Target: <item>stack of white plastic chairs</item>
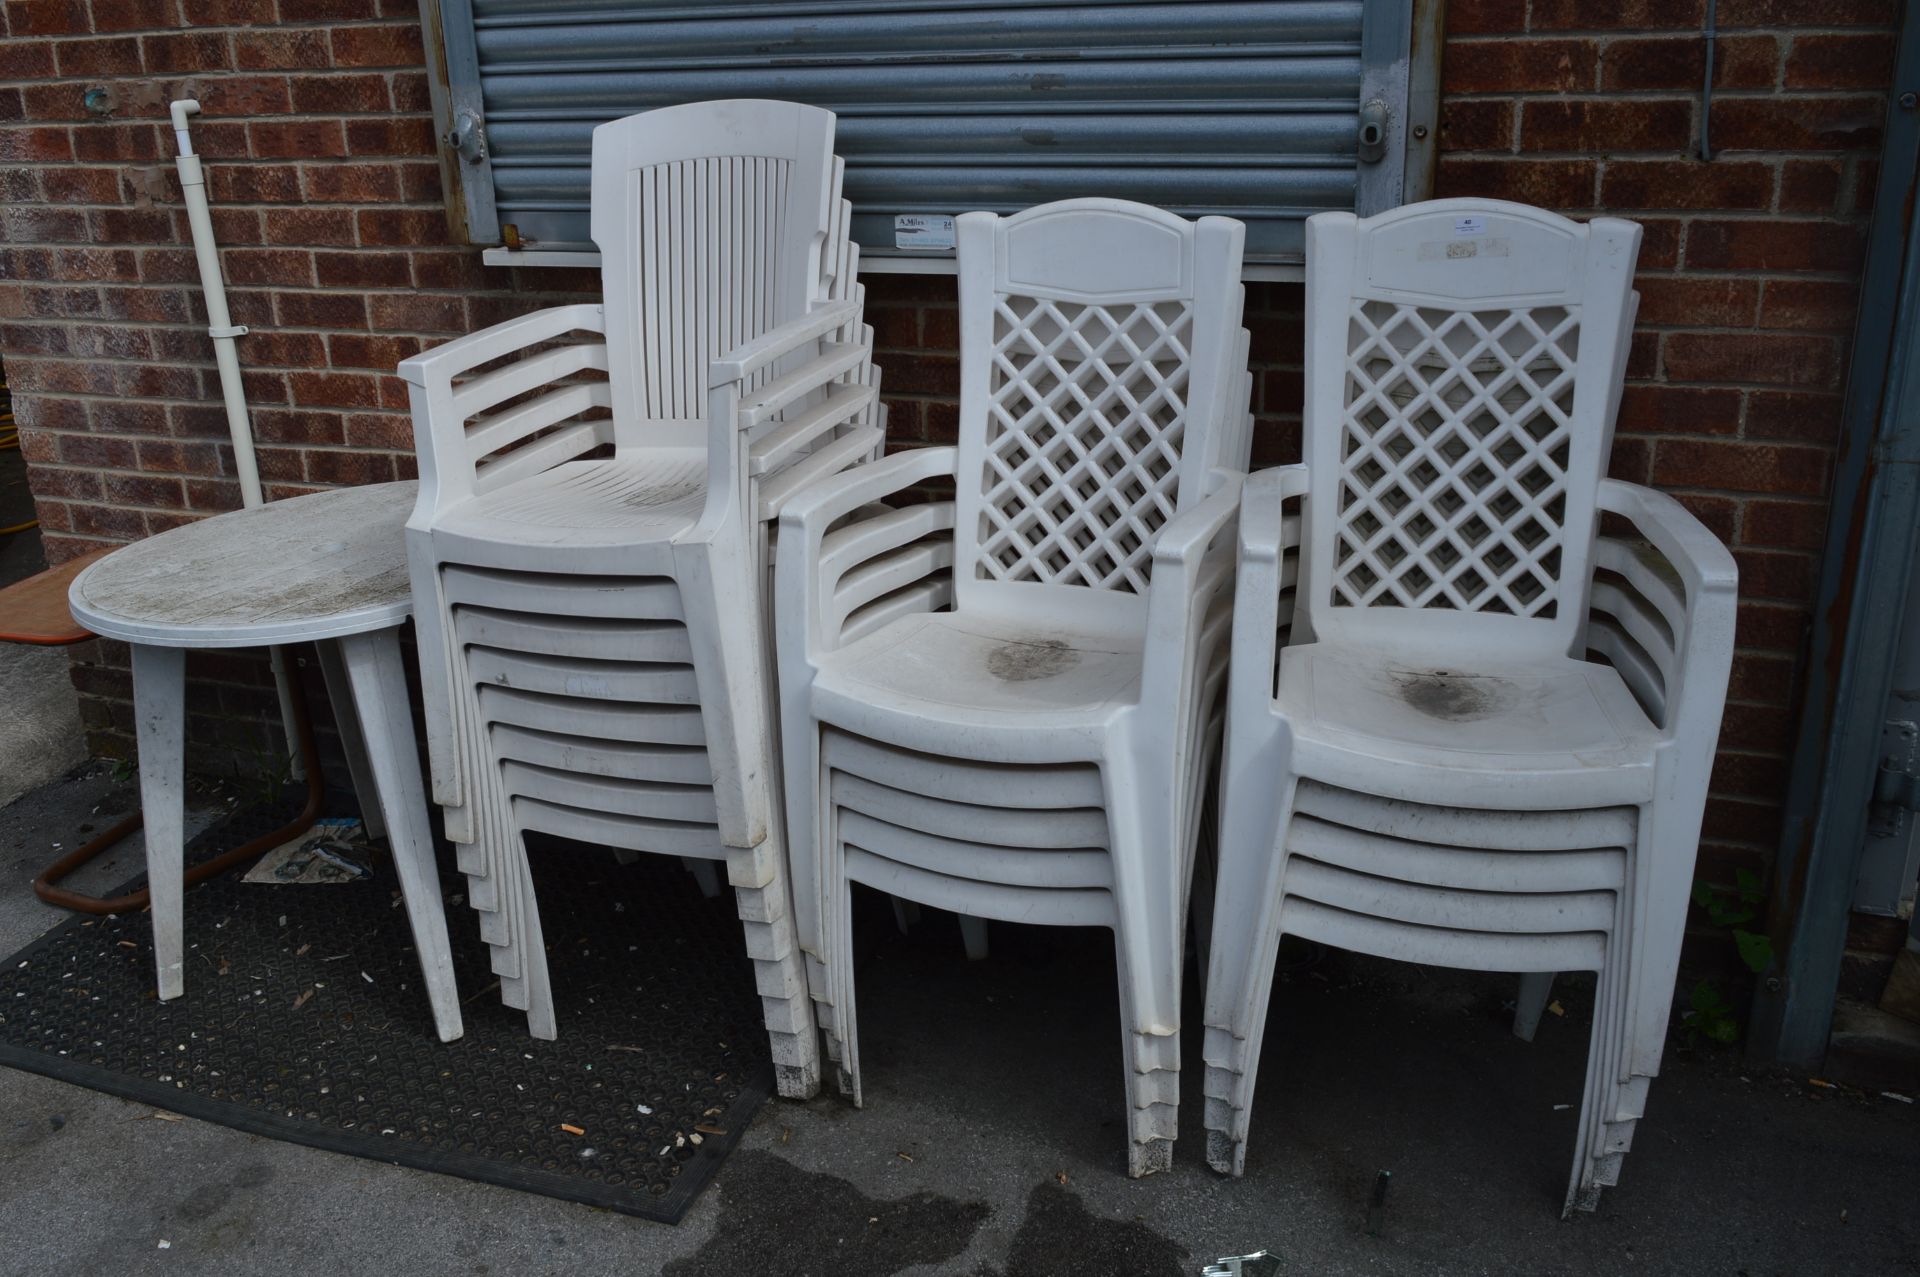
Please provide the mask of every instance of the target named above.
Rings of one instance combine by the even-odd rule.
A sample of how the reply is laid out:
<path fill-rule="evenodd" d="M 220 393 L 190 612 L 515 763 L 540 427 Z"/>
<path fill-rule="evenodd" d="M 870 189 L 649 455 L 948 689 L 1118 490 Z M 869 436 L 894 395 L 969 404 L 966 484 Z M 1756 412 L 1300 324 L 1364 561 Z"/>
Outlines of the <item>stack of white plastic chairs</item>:
<path fill-rule="evenodd" d="M 1604 477 L 1635 303 L 1631 289 L 1640 228 L 1611 218 L 1580 224 L 1521 205 L 1458 200 L 1413 205 L 1366 220 L 1326 213 L 1308 221 L 1306 464 L 1257 474 L 1245 487 L 1233 636 L 1219 874 L 1206 1002 L 1208 1160 L 1220 1171 L 1241 1172 L 1277 946 L 1288 935 L 1382 956 L 1445 966 L 1524 973 L 1533 1016 L 1555 971 L 1598 972 L 1592 1039 L 1567 1208 L 1590 1208 L 1618 1172 L 1661 1055 L 1732 644 L 1736 570 L 1726 550 L 1673 499 Z M 1621 522 L 1601 537 L 1603 514 Z"/>
<path fill-rule="evenodd" d="M 1194 223 L 1139 204 L 1077 199 L 1004 218 L 977 212 L 958 219 L 962 394 L 958 446 L 909 451 L 813 485 L 782 514 L 776 581 L 785 770 L 798 928 L 843 1088 L 862 1100 L 849 911 L 851 882 L 976 918 L 1113 928 L 1119 965 L 1131 1174 L 1166 1168 L 1176 1132 L 1182 944 L 1208 737 L 1229 627 L 1234 524 L 1249 438 L 1239 223 L 1215 217 Z M 954 482 L 954 499 L 875 512 L 869 504 L 943 479 Z"/>
<path fill-rule="evenodd" d="M 609 847 L 726 864 L 756 968 L 782 1095 L 807 1096 L 818 1087 L 818 1042 L 789 918 L 765 619 L 769 522 L 804 483 L 878 454 L 883 424 L 829 112 L 780 101 L 719 101 L 651 111 L 594 130 L 591 227 L 602 256 L 603 303 L 551 309 L 500 325 L 407 361 L 423 483 L 409 538 L 434 780 L 507 1005 L 526 1010 L 532 1035 L 552 1038 L 557 1028 L 541 925 L 522 834 L 537 831 Z"/>

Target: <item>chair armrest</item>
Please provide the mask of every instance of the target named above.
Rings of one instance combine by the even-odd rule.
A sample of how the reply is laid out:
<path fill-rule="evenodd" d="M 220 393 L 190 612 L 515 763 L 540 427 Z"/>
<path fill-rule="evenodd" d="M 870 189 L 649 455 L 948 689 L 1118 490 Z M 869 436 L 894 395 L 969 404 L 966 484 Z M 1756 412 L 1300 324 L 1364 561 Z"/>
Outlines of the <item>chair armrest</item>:
<path fill-rule="evenodd" d="M 840 582 L 878 559 L 902 550 L 926 533 L 907 520 L 895 520 L 900 532 L 862 540 L 834 526 L 854 512 L 922 482 L 952 476 L 958 451 L 950 446 L 911 450 L 819 479 L 794 494 L 781 512 L 775 566 L 775 614 L 780 617 L 783 639 L 779 647 L 784 679 L 800 675 L 789 663 L 797 655 L 805 666 L 840 645 L 840 627 L 833 618 L 845 609 L 835 604 Z M 829 559 L 822 550 L 830 532 L 846 544 Z"/>
<path fill-rule="evenodd" d="M 1288 546 L 1285 502 L 1306 495 L 1309 475 L 1306 466 L 1298 464 L 1259 471 L 1248 478 L 1242 490 L 1229 681 L 1230 705 L 1261 708 L 1272 702 L 1279 627 L 1279 599 L 1284 583 L 1282 558 Z"/>
<path fill-rule="evenodd" d="M 1668 738 L 1686 741 L 1709 756 L 1713 750 L 1729 677 L 1737 614 L 1738 569 L 1732 555 L 1704 525 L 1671 496 L 1641 486 L 1609 479 L 1601 483 L 1597 502 L 1603 511 L 1624 518 L 1658 552 L 1670 572 L 1632 556 L 1618 565 L 1629 589 L 1660 615 L 1670 636 L 1670 648 L 1647 653 L 1663 676 L 1663 730 Z M 1665 636 L 1658 627 L 1639 625 L 1632 632 L 1643 648 L 1659 648 Z"/>
<path fill-rule="evenodd" d="M 1233 575 L 1233 528 L 1238 517 L 1244 474 L 1220 471 L 1221 486 L 1195 506 L 1179 514 L 1161 528 L 1152 552 L 1153 571 L 1147 599 L 1147 622 L 1142 672 L 1141 706 L 1149 716 L 1170 715 L 1167 722 L 1184 722 L 1187 704 L 1199 678 L 1197 645 L 1208 602 L 1217 590 L 1228 587 Z"/>
<path fill-rule="evenodd" d="M 820 304 L 807 314 L 783 324 L 728 352 L 710 364 L 707 385 L 712 388 L 744 379 L 808 344 L 859 320 L 862 314 L 859 301 L 847 300 Z"/>
<path fill-rule="evenodd" d="M 511 319 L 456 339 L 402 361 L 398 366 L 399 375 L 409 384 L 420 387 L 450 383 L 452 378 L 477 366 L 574 331 L 604 332 L 604 308 L 598 303 L 579 303 L 542 310 Z"/>

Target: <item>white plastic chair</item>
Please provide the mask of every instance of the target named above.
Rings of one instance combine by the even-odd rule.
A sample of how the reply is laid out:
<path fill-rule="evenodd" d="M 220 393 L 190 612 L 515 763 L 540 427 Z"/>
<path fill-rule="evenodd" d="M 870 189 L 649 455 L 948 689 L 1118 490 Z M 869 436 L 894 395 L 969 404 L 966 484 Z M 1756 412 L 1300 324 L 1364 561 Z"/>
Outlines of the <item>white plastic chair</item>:
<path fill-rule="evenodd" d="M 1589 1209 L 1617 1174 L 1661 1053 L 1732 647 L 1736 569 L 1727 551 L 1671 497 L 1603 478 L 1635 306 L 1631 286 L 1640 228 L 1613 218 L 1579 224 L 1523 205 L 1447 199 L 1367 218 L 1325 213 L 1308 220 L 1306 464 L 1256 474 L 1244 488 L 1223 783 L 1221 851 L 1205 1012 L 1207 1158 L 1217 1170 L 1240 1174 L 1277 947 L 1283 934 L 1431 965 L 1526 973 L 1518 1031 L 1529 1033 L 1554 971 L 1600 973 L 1569 1205 Z"/>
<path fill-rule="evenodd" d="M 1143 205 L 1088 198 L 1042 206 L 1005 219 L 979 212 L 958 219 L 962 402 L 959 446 L 910 451 L 812 485 L 782 513 L 776 583 L 782 724 L 797 927 L 842 1087 L 861 1103 L 848 902 L 851 881 L 976 918 L 1112 928 L 1116 932 L 1131 1140 L 1129 1171 L 1137 1176 L 1169 1165 L 1176 1124 L 1181 945 L 1209 709 L 1224 659 L 1238 491 L 1249 448 L 1239 222 L 1212 217 L 1193 223 Z M 869 504 L 947 478 L 955 498 L 874 513 Z"/>
<path fill-rule="evenodd" d="M 755 960 L 783 1095 L 806 1096 L 818 1088 L 818 1044 L 791 935 L 772 748 L 771 663 L 763 629 L 770 521 L 803 483 L 874 455 L 883 444 L 870 333 L 864 326 L 830 112 L 789 103 L 741 100 L 673 107 L 613 122 L 594 130 L 591 227 L 603 257 L 603 303 L 544 310 L 449 343 L 400 365 L 411 386 L 422 491 L 408 534 L 434 779 L 507 1004 L 526 1010 L 534 1037 L 555 1036 L 553 997 L 522 835 L 535 830 L 613 847 L 726 863 Z"/>

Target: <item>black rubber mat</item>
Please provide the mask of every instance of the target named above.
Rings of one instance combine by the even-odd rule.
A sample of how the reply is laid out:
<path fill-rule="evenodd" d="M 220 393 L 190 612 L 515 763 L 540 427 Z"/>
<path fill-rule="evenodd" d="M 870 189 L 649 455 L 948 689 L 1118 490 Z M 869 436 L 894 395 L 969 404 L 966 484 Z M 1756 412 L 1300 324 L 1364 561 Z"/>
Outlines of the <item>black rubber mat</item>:
<path fill-rule="evenodd" d="M 436 1040 L 396 882 L 383 862 L 370 882 L 312 886 L 244 884 L 239 870 L 189 891 L 186 904 L 187 994 L 164 1004 L 155 997 L 148 915 L 73 919 L 0 965 L 0 1062 L 172 1111 L 292 1142 L 564 1198 L 670 1223 L 680 1220 L 771 1091 L 772 1073 L 753 978 L 730 890 L 709 901 L 677 861 L 653 856 L 620 867 L 608 851 L 548 840 L 532 856 L 557 999 L 560 1038 L 544 1043 L 527 1036 L 524 1015 L 502 1006 L 460 877 L 443 857 L 443 880 L 466 1035 L 450 1045 Z M 227 819 L 195 840 L 188 861 L 262 832 L 291 813 L 263 812 Z"/>

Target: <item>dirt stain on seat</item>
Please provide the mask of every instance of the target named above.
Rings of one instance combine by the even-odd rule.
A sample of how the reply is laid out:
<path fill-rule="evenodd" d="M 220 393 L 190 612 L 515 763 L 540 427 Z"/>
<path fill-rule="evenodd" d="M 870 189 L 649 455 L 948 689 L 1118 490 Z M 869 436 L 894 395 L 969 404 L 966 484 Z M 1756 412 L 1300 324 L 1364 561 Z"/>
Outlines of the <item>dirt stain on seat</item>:
<path fill-rule="evenodd" d="M 991 652 L 987 660 L 988 672 L 1002 681 L 1021 682 L 1053 677 L 1073 668 L 1081 661 L 1081 654 L 1061 640 L 1044 639 L 1040 640 L 1016 640 L 1005 643 Z"/>
<path fill-rule="evenodd" d="M 1393 675 L 1402 698 L 1410 707 L 1432 718 L 1448 721 L 1472 721 L 1490 716 L 1501 708 L 1502 699 L 1493 692 L 1494 681 L 1481 677 L 1457 675 L 1442 670 L 1426 672 L 1397 672 Z"/>

